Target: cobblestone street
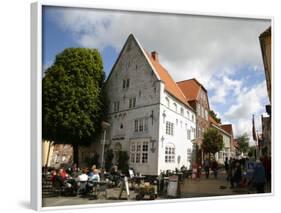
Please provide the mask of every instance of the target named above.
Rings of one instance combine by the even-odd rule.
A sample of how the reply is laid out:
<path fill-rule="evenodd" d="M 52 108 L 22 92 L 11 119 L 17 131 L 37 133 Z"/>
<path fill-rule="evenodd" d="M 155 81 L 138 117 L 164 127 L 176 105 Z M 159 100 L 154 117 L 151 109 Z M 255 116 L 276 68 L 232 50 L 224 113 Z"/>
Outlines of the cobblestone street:
<path fill-rule="evenodd" d="M 220 196 L 235 195 L 248 194 L 254 194 L 256 190 L 242 189 L 231 189 L 229 182 L 226 181 L 226 177 L 224 172 L 220 172 L 216 180 L 211 173 L 209 179 L 206 179 L 203 174 L 200 180 L 185 179 L 180 185 L 181 189 L 181 198 L 190 198 L 201 197 Z M 107 189 L 107 200 L 102 191 L 98 199 L 91 199 L 88 197 L 65 197 L 61 196 L 44 198 L 43 201 L 43 206 L 46 207 L 56 206 L 73 205 L 98 204 L 96 203 L 111 203 L 131 201 L 136 201 L 136 193 L 131 190 L 130 193 L 130 198 L 128 201 L 124 191 L 120 200 L 118 197 L 120 190 L 118 187 L 113 189 Z M 156 199 L 170 199 L 165 196 L 161 196 Z M 266 184 L 266 192 L 270 192 L 270 187 Z M 148 200 L 149 202 L 153 202 Z"/>

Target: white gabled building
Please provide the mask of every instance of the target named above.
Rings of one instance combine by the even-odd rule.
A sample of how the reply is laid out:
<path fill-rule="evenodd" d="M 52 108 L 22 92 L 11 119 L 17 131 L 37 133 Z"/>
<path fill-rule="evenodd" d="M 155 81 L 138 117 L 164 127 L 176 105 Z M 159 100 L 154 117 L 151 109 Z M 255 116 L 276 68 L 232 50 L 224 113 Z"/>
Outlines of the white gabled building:
<path fill-rule="evenodd" d="M 127 151 L 130 157 L 129 162 L 129 166 L 135 169 L 135 171 L 147 175 L 157 175 L 164 170 L 179 168 L 184 165 L 190 168 L 193 149 L 193 145 L 192 141 L 195 137 L 196 120 L 195 113 L 188 103 L 187 100 L 180 89 L 166 70 L 161 65 L 158 60 L 158 55 L 155 51 L 150 54 L 144 50 L 134 36 L 131 34 L 128 38 L 117 59 L 108 78 L 106 87 L 109 104 L 109 120 L 110 126 L 107 132 L 107 146 L 115 151 L 122 150 Z"/>

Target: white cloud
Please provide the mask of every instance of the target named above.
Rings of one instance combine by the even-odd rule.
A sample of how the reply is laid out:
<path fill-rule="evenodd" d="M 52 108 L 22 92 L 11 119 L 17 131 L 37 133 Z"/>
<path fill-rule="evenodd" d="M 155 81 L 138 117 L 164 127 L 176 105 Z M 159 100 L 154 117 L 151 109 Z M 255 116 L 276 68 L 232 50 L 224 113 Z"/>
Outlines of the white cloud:
<path fill-rule="evenodd" d="M 74 9 L 65 9 L 61 10 L 56 10 L 55 17 L 63 29 L 71 33 L 75 36 L 77 43 L 85 47 L 94 47 L 102 49 L 108 46 L 112 47 L 119 51 L 130 33 L 134 34 L 147 50 L 158 50 L 160 59 L 166 67 L 177 68 L 169 70 L 176 80 L 182 80 L 182 76 L 186 76 L 186 73 L 204 73 L 205 78 L 203 75 L 198 76 L 199 80 L 206 80 L 216 72 L 221 72 L 222 69 L 229 69 L 235 72 L 233 68 L 245 64 L 253 64 L 256 66 L 262 65 L 258 36 L 266 27 L 270 25 L 269 21 L 253 19 L 239 19 L 199 16 L 168 15 L 166 14 L 141 13 L 119 12 L 96 10 Z"/>
<path fill-rule="evenodd" d="M 266 84 L 264 80 L 263 82 L 259 84 L 255 87 L 250 89 L 244 93 L 240 93 L 237 97 L 236 101 L 237 103 L 236 104 L 231 106 L 229 110 L 225 113 L 225 117 L 229 119 L 239 119 L 244 118 L 251 115 L 259 112 L 263 110 L 264 108 L 263 104 L 264 100 L 267 96 L 266 89 Z"/>
<path fill-rule="evenodd" d="M 161 14 L 120 12 L 96 10 L 74 9 L 55 10 L 53 17 L 55 22 L 59 24 L 66 33 L 71 33 L 78 44 L 85 47 L 98 48 L 101 50 L 107 47 L 112 47 L 119 52 L 129 34 L 133 33 L 137 38 L 145 49 L 149 51 L 154 50 L 158 51 L 160 61 L 173 77 L 177 81 L 191 78 L 195 78 L 201 82 L 208 90 L 213 92 L 214 96 L 210 97 L 210 102 L 216 110 L 216 103 L 224 104 L 229 101 L 230 96 L 234 103 L 226 113 L 218 112 L 221 118 L 234 124 L 234 131 L 236 135 L 240 134 L 246 131 L 250 134 L 251 128 L 251 114 L 263 112 L 263 98 L 267 96 L 264 82 L 251 88 L 245 80 L 234 78 L 237 74 L 237 70 L 247 67 L 251 70 L 254 76 L 258 71 L 263 70 L 263 66 L 261 52 L 258 37 L 270 24 L 270 21 L 254 19 L 222 18 L 217 17 L 197 16 L 169 15 Z"/>
<path fill-rule="evenodd" d="M 212 79 L 208 85 L 209 85 L 208 89 L 214 91 L 214 96 L 210 97 L 210 100 L 213 104 L 218 103 L 225 103 L 230 100 L 228 100 L 231 93 L 231 97 L 238 95 L 241 92 L 242 80 L 234 80 L 227 76 L 223 76 L 223 77 Z"/>

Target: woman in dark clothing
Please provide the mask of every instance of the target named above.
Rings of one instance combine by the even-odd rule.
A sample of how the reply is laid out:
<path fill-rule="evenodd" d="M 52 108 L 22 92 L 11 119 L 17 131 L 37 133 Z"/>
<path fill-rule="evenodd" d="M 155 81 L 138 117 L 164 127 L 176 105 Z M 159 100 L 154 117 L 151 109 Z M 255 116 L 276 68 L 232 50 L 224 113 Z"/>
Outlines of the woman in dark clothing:
<path fill-rule="evenodd" d="M 234 188 L 234 186 L 239 186 L 239 184 L 242 178 L 242 170 L 239 162 L 236 162 L 235 167 L 233 173 L 233 175 L 230 180 L 231 184 L 231 188 Z"/>
<path fill-rule="evenodd" d="M 264 188 L 266 180 L 265 171 L 264 167 L 260 160 L 257 160 L 256 164 L 254 168 L 254 172 L 253 176 L 255 185 L 256 187 L 257 193 L 265 193 L 265 189 Z"/>
<path fill-rule="evenodd" d="M 215 178 L 217 179 L 218 169 L 218 164 L 216 160 L 213 160 L 211 167 L 212 170 Z"/>

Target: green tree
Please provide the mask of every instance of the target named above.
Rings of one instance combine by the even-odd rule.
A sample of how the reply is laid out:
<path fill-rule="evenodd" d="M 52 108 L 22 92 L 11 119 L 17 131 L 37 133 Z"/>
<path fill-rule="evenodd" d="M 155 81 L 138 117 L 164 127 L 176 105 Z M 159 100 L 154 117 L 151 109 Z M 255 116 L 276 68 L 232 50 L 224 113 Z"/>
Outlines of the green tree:
<path fill-rule="evenodd" d="M 221 123 L 221 119 L 217 117 L 217 115 L 212 109 L 211 111 L 210 109 L 209 114 L 217 123 Z"/>
<path fill-rule="evenodd" d="M 46 70 L 42 83 L 42 129 L 43 139 L 52 141 L 63 144 L 72 144 L 74 149 L 74 162 L 78 163 L 78 145 L 87 145 L 96 140 L 97 136 L 101 129 L 101 121 L 105 111 L 103 92 L 104 80 L 104 75 L 102 59 L 97 49 L 75 48 L 67 48 L 61 53 L 57 55 L 54 64 Z"/>
<path fill-rule="evenodd" d="M 236 139 L 239 146 L 239 151 L 244 152 L 242 153 L 247 153 L 249 150 L 249 137 L 247 133 L 245 133 L 237 137 L 237 139 Z"/>
<path fill-rule="evenodd" d="M 222 150 L 223 146 L 223 138 L 222 136 L 217 129 L 213 128 L 210 128 L 204 133 L 203 138 L 202 148 L 205 154 L 206 153 L 210 153 L 214 154 L 219 151 Z"/>

